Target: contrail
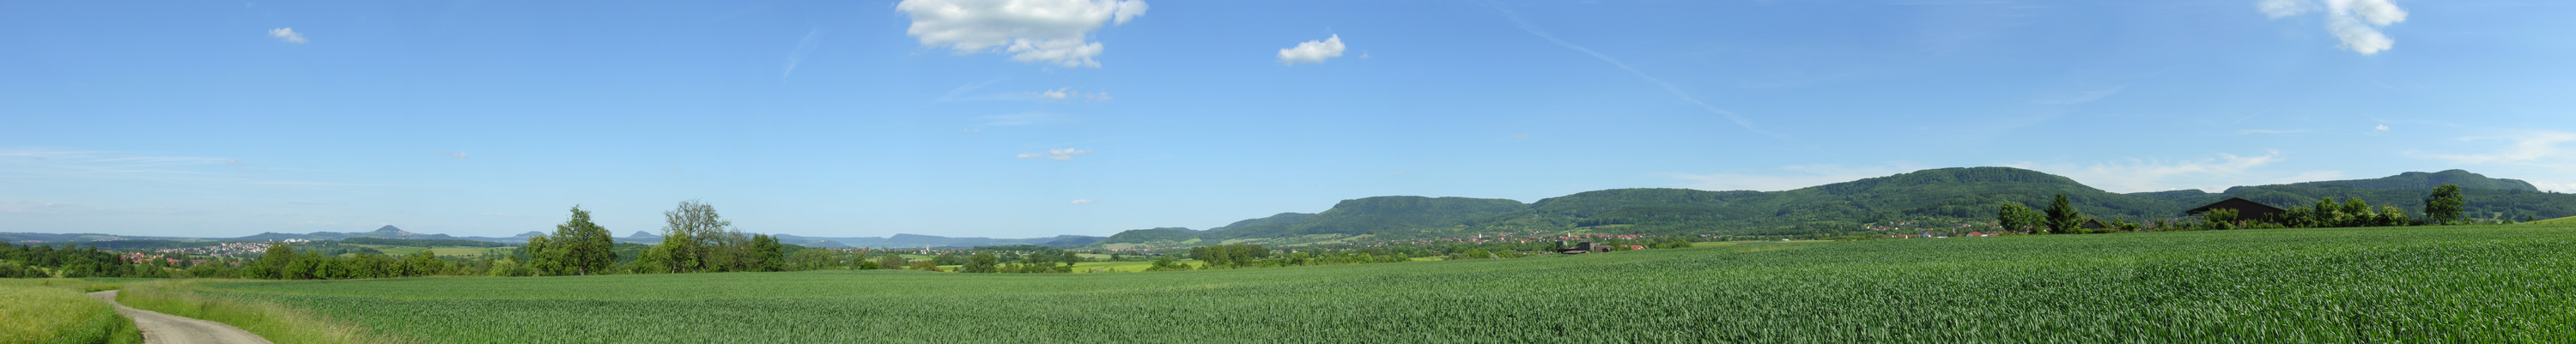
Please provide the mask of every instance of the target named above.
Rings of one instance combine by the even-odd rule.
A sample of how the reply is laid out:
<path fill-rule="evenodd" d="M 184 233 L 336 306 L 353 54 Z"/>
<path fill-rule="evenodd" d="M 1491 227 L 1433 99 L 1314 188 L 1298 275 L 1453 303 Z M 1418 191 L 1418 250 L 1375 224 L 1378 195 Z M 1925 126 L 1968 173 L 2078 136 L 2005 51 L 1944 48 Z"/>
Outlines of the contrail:
<path fill-rule="evenodd" d="M 796 47 L 789 54 L 785 69 L 782 73 L 782 78 L 793 74 L 792 73 L 806 56 L 812 52 L 817 46 L 819 37 L 822 32 L 819 27 L 815 27 L 805 37 L 801 39 Z"/>
<path fill-rule="evenodd" d="M 1731 111 L 1717 108 L 1693 97 L 1669 83 L 1642 72 L 1613 58 L 1584 47 L 1556 38 L 1522 19 L 1499 3 L 1487 2 L 1517 27 L 1557 45 L 1584 53 L 1608 63 L 1659 86 L 1673 95 L 1712 113 L 1721 115 L 1749 131 L 1777 138 L 1786 138 L 1782 135 L 1762 130 L 1738 114 Z"/>

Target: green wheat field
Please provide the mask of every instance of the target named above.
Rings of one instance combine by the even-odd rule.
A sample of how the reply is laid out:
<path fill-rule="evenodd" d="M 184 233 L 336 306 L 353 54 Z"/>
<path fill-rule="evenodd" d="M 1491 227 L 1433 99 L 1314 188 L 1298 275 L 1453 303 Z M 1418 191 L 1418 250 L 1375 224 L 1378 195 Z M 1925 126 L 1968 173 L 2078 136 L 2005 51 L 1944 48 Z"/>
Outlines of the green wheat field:
<path fill-rule="evenodd" d="M 568 338 L 623 343 L 828 342 L 1163 343 L 1254 342 L 1770 342 L 2554 342 L 2576 337 L 2576 224 L 2214 231 L 1800 243 L 1754 242 L 1576 256 L 1209 271 L 1076 274 L 960 274 L 885 270 L 495 278 L 474 277 L 227 283 L 196 287 L 207 295 L 273 301 L 411 339 L 449 343 L 535 343 Z"/>

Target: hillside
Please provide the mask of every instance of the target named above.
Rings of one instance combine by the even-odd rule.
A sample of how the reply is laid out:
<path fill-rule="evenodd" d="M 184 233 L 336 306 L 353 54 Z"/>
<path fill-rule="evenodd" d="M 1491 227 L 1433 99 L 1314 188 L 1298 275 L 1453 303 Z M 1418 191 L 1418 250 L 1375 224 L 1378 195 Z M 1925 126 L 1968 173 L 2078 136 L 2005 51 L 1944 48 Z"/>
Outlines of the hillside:
<path fill-rule="evenodd" d="M 1160 241 L 1166 241 L 1179 242 L 1197 239 L 1200 231 L 1179 227 L 1167 227 L 1165 228 L 1158 228 L 1122 231 L 1098 242 L 1105 244 L 1134 243 L 1146 243 Z"/>
<path fill-rule="evenodd" d="M 2463 196 L 2467 199 L 2466 212 L 2470 218 L 2490 219 L 2536 220 L 2576 215 L 2576 195 L 2541 191 L 2528 182 L 2511 179 L 2497 179 L 2461 170 L 2447 170 L 2435 173 L 2409 172 L 2383 178 L 2232 187 L 2221 193 L 2191 195 L 2169 198 L 2178 204 L 2204 204 L 2232 197 L 2239 197 L 2258 202 L 2283 207 L 2308 206 L 2325 197 L 2332 197 L 2340 201 L 2357 197 L 2374 206 L 2395 206 L 2408 211 L 2411 216 L 2420 216 L 2424 198 L 2431 189 L 2443 183 L 2454 183 L 2461 186 Z"/>
<path fill-rule="evenodd" d="M 1506 232 L 1580 230 L 1594 233 L 1784 235 L 1853 231 L 1864 225 L 1908 222 L 1923 226 L 1990 221 L 2000 202 L 2018 202 L 2033 208 L 2043 208 L 2054 195 L 2065 194 L 2087 216 L 2109 220 L 2144 221 L 2182 216 L 2182 210 L 2235 196 L 2281 207 L 2307 206 L 2326 196 L 2341 200 L 2359 197 L 2373 205 L 2394 205 L 2418 213 L 2427 190 L 2444 183 L 2462 184 L 2472 218 L 2540 219 L 2576 215 L 2576 195 L 2543 192 L 2520 180 L 2490 178 L 2466 171 L 2410 172 L 2384 178 L 2236 187 L 2221 193 L 2187 190 L 2122 194 L 2100 190 L 2061 176 L 2017 168 L 1977 167 L 1933 169 L 1776 192 L 1732 191 L 1651 188 L 1590 191 L 1546 199 L 1515 207 L 1511 201 L 1403 196 L 1346 200 L 1319 214 L 1283 213 L 1195 233 L 1157 229 L 1125 231 L 1103 243 L 1158 243 L 1157 247 L 1190 243 L 1192 239 L 1235 240 L 1263 239 L 1268 245 L 1319 242 L 1364 235 L 1380 239 L 1442 238 Z"/>
<path fill-rule="evenodd" d="M 1491 216 L 1521 209 L 1527 206 L 1515 200 L 1453 197 L 1384 196 L 1340 201 L 1329 210 L 1309 216 L 1290 216 L 1294 213 L 1277 215 L 1257 221 L 1246 221 L 1202 233 L 1200 237 L 1212 239 L 1288 237 L 1319 234 L 1356 235 L 1400 229 L 1455 226 L 1467 220 Z"/>
<path fill-rule="evenodd" d="M 2452 169 L 2433 173 L 2415 172 L 2405 172 L 2394 176 L 2372 179 L 2307 182 L 2286 184 L 2292 186 L 2323 187 L 2345 187 L 2376 190 L 2428 190 L 2443 184 L 2453 184 L 2465 189 L 2541 191 L 2531 183 L 2522 180 L 2493 178 L 2459 169 Z"/>

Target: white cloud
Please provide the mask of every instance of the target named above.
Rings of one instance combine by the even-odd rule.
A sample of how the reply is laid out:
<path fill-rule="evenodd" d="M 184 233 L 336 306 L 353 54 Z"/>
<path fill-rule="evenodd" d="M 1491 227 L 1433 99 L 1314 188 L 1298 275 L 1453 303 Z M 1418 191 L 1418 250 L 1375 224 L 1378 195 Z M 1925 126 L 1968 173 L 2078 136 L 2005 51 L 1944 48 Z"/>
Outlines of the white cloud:
<path fill-rule="evenodd" d="M 1345 44 L 1339 40 L 1337 34 L 1322 41 L 1309 41 L 1301 43 L 1291 48 L 1279 50 L 1277 57 L 1281 63 L 1289 65 L 1300 63 L 1321 63 L 1330 58 L 1340 57 L 1346 49 Z"/>
<path fill-rule="evenodd" d="M 2299 14 L 2314 10 L 2309 2 L 2304 0 L 2261 0 L 2256 3 L 2256 8 L 2270 18 L 2276 19 Z"/>
<path fill-rule="evenodd" d="M 439 156 L 462 159 L 470 157 L 466 152 L 439 152 L 434 154 Z"/>
<path fill-rule="evenodd" d="M 1042 157 L 1059 161 L 1071 160 L 1075 156 L 1089 154 L 1091 151 L 1080 149 L 1065 148 L 1067 149 L 1052 149 L 1042 153 L 1024 153 L 1015 156 L 1018 158 L 1037 158 Z"/>
<path fill-rule="evenodd" d="M 2257 168 L 2285 160 L 2279 152 L 2275 151 L 2261 156 L 2241 156 L 2223 153 L 2214 158 L 2174 161 L 2134 158 L 2118 162 L 2081 164 L 2021 162 L 2005 164 L 2005 166 L 2035 170 L 2068 177 L 2084 184 L 2109 191 L 2123 193 L 2196 189 L 2217 192 L 2233 186 L 2270 184 L 2338 178 L 2344 175 L 2339 171 L 2267 172 Z"/>
<path fill-rule="evenodd" d="M 2516 136 L 2502 137 L 2470 137 L 2462 139 L 2469 141 L 2483 141 L 2494 140 L 2511 141 L 2509 145 L 2493 152 L 2477 154 L 2428 154 L 2416 152 L 2405 152 L 2409 155 L 2450 161 L 2465 164 L 2510 164 L 2535 165 L 2576 166 L 2576 152 L 2559 146 L 2564 143 L 2576 141 L 2576 133 L 2558 132 L 2526 132 Z"/>
<path fill-rule="evenodd" d="M 1695 189 L 1718 191 L 1739 190 L 1770 191 L 1790 190 L 1826 184 L 1837 183 L 1909 172 L 1924 169 L 1919 165 L 1904 163 L 1892 163 L 1884 166 L 1850 167 L 1828 164 L 1782 166 L 1778 169 L 1785 173 L 1759 174 L 1715 173 L 1709 174 L 1671 174 L 1667 176 L 1684 180 L 1679 186 Z"/>
<path fill-rule="evenodd" d="M 1105 92 L 1084 92 L 1075 90 L 1070 87 L 1062 87 L 1064 88 L 1034 92 L 1028 92 L 1025 94 L 1042 100 L 1056 100 L 1077 99 L 1087 101 L 1109 101 L 1113 99 Z"/>
<path fill-rule="evenodd" d="M 1079 199 L 1068 202 L 1070 204 L 1087 204 L 1096 203 L 1096 200 L 1086 199 Z"/>
<path fill-rule="evenodd" d="M 1099 63 L 1092 58 L 1104 51 L 1101 43 L 1090 41 L 1093 32 L 1106 25 L 1123 24 L 1146 13 L 1148 6 L 1142 1 L 1132 0 L 906 0 L 896 4 L 896 9 L 906 13 L 913 21 L 906 34 L 919 39 L 923 46 L 947 47 L 960 54 L 991 52 L 1011 53 L 1015 61 L 1043 63 L 1066 67 L 1098 67 Z"/>
<path fill-rule="evenodd" d="M 291 28 L 276 28 L 268 31 L 268 34 L 285 42 L 298 44 L 307 43 L 308 41 L 302 34 L 295 31 Z"/>
<path fill-rule="evenodd" d="M 2393 40 L 2377 29 L 2407 20 L 2408 13 L 2387 0 L 2258 0 L 2255 6 L 2268 17 L 2276 19 L 2322 10 L 2326 29 L 2340 40 L 2340 48 L 2368 55 L 2393 48 Z"/>
<path fill-rule="evenodd" d="M 2370 132 L 2374 133 L 2390 131 L 2392 129 L 2384 124 L 2382 125 L 2378 125 Z"/>

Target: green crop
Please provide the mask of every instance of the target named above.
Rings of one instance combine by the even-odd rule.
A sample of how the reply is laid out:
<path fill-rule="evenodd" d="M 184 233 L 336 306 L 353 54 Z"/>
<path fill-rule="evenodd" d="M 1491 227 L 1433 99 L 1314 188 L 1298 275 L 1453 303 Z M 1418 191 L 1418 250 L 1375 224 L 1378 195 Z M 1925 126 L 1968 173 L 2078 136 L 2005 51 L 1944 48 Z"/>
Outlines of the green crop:
<path fill-rule="evenodd" d="M 217 284 L 208 292 L 275 301 L 406 337 L 453 343 L 589 342 L 650 343 L 1003 342 L 1009 343 L 1404 342 L 1995 342 L 2161 343 L 2166 342 L 2553 342 L 2576 336 L 2576 225 L 2255 230 L 1798 243 L 1745 243 L 1573 256 L 1260 269 L 1102 274 L 965 274 L 883 270 L 499 278 L 431 278 Z"/>

